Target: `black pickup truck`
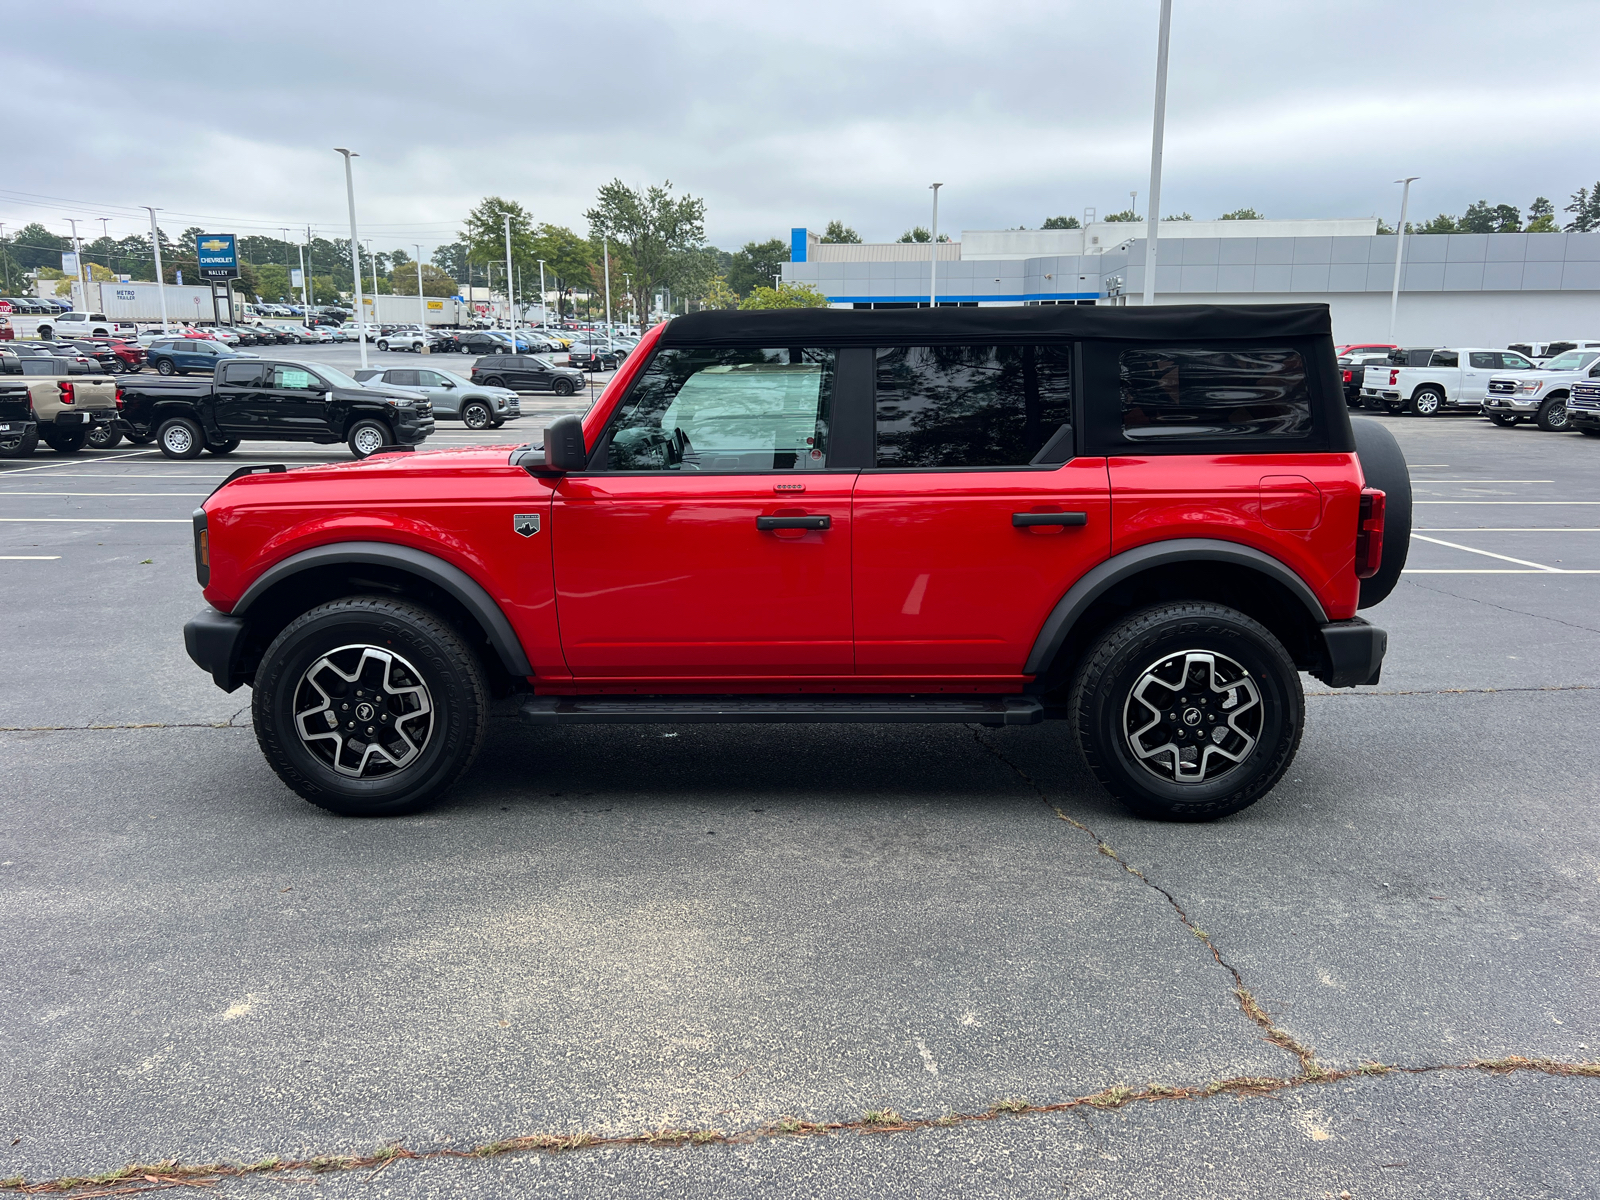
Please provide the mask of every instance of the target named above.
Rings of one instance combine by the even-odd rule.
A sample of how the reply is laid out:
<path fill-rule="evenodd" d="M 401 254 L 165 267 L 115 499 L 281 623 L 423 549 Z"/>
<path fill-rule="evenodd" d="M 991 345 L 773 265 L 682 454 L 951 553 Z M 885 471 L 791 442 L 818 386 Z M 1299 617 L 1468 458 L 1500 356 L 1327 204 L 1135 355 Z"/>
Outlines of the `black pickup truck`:
<path fill-rule="evenodd" d="M 364 386 L 335 367 L 277 360 L 236 358 L 219 363 L 210 382 L 139 378 L 121 385 L 122 419 L 134 441 L 147 441 L 153 436 L 164 456 L 180 459 L 195 458 L 204 449 L 220 455 L 232 452 L 244 440 L 303 441 L 328 444 L 344 441 L 358 459 L 390 446 L 412 446 L 428 438 L 436 425 L 428 400 L 413 389 Z"/>
<path fill-rule="evenodd" d="M 37 425 L 28 394 L 24 389 L 0 389 L 0 458 L 24 457 L 31 453 L 38 441 Z"/>

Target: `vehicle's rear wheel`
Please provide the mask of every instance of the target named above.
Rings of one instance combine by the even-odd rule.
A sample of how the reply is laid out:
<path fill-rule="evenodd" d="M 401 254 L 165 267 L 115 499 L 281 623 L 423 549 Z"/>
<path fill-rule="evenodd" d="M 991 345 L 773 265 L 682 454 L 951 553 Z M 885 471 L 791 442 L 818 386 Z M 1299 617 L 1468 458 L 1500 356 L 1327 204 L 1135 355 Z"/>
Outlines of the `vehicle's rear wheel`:
<path fill-rule="evenodd" d="M 1492 423 L 1501 428 L 1511 428 L 1518 424 L 1521 418 L 1518 414 L 1493 411 L 1485 414 Z"/>
<path fill-rule="evenodd" d="M 564 397 L 571 396 L 575 390 L 574 384 L 568 379 L 557 379 L 553 385 L 553 390 L 556 395 Z"/>
<path fill-rule="evenodd" d="M 159 374 L 163 376 L 172 376 L 177 372 L 174 363 L 169 359 L 159 359 L 156 364 L 156 369 Z"/>
<path fill-rule="evenodd" d="M 102 423 L 92 427 L 87 436 L 87 443 L 90 448 L 104 450 L 113 448 L 120 444 L 123 439 L 123 435 L 117 427 L 109 423 Z"/>
<path fill-rule="evenodd" d="M 79 453 L 86 443 L 88 432 L 80 428 L 72 431 L 47 430 L 41 434 L 43 441 L 59 454 L 70 455 Z"/>
<path fill-rule="evenodd" d="M 1213 820 L 1247 808 L 1275 785 L 1294 757 L 1303 727 L 1304 701 L 1294 662 L 1271 632 L 1245 614 L 1212 602 L 1163 603 L 1134 613 L 1102 634 L 1080 663 L 1070 691 L 1069 706 L 1079 747 L 1098 780 L 1136 815 L 1180 822 Z"/>
<path fill-rule="evenodd" d="M 241 443 L 239 438 L 234 437 L 218 442 L 207 442 L 205 449 L 213 455 L 222 456 L 230 454 L 236 450 Z"/>
<path fill-rule="evenodd" d="M 388 816 L 414 811 L 440 798 L 472 764 L 487 732 L 489 698 L 482 665 L 455 631 L 431 611 L 393 598 L 350 597 L 320 605 L 292 621 L 267 648 L 255 678 L 252 709 L 260 748 L 278 776 L 299 795 L 322 808 L 345 816 Z"/>
<path fill-rule="evenodd" d="M 491 421 L 491 415 L 487 406 L 479 402 L 470 402 L 461 408 L 461 419 L 467 427 L 476 430 L 487 428 Z"/>
<path fill-rule="evenodd" d="M 347 443 L 353 455 L 359 459 L 363 459 L 377 452 L 391 442 L 389 430 L 381 423 L 375 420 L 361 420 L 348 432 Z"/>
<path fill-rule="evenodd" d="M 1564 432 L 1572 428 L 1565 397 L 1552 397 L 1542 404 L 1537 416 L 1537 424 L 1540 429 L 1547 432 Z"/>
<path fill-rule="evenodd" d="M 36 429 L 26 434 L 0 434 L 0 459 L 6 459 L 27 457 L 33 454 L 37 446 L 39 438 Z"/>
<path fill-rule="evenodd" d="M 175 459 L 192 459 L 198 457 L 204 446 L 203 434 L 198 424 L 187 418 L 178 417 L 167 420 L 157 429 L 156 438 L 158 447 L 164 456 Z"/>
<path fill-rule="evenodd" d="M 504 380 L 500 377 L 489 377 L 483 380 L 483 385 L 487 387 L 500 387 L 502 388 L 506 386 Z"/>
<path fill-rule="evenodd" d="M 1425 387 L 1418 390 L 1410 400 L 1410 409 L 1416 415 L 1426 417 L 1436 416 L 1442 410 L 1445 400 L 1444 394 L 1437 389 L 1430 387 Z"/>

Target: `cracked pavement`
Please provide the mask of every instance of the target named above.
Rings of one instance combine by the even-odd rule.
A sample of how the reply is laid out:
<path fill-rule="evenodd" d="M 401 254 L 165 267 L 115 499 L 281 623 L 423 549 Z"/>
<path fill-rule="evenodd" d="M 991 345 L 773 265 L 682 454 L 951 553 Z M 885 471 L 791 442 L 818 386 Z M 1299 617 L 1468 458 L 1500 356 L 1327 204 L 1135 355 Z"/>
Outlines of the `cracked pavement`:
<path fill-rule="evenodd" d="M 219 1181 L 218 1195 L 990 1195 L 1402 1196 L 1595 1194 L 1598 1078 L 1455 1070 L 1340 1077 L 1368 1063 L 1440 1069 L 1486 1059 L 1600 1060 L 1600 826 L 1595 768 L 1575 746 L 1600 714 L 1593 598 L 1600 576 L 1413 575 L 1371 616 L 1392 634 L 1382 686 L 1329 695 L 1309 680 L 1306 738 L 1285 783 L 1249 811 L 1210 826 L 1137 822 L 1102 794 L 1075 758 L 1064 725 L 980 731 L 957 727 L 632 727 L 536 730 L 498 719 L 481 761 L 447 805 L 394 822 L 341 822 L 295 799 L 261 762 L 240 697 L 221 694 L 182 657 L 180 624 L 198 604 L 184 524 L 39 530 L 17 524 L 0 539 L 63 559 L 13 581 L 18 635 L 1 695 L 0 908 L 0 1178 L 98 1174 L 132 1161 L 201 1163 L 471 1147 L 526 1134 L 629 1136 L 663 1128 L 721 1130 L 732 1144 L 398 1160 L 378 1174 L 285 1172 Z M 1490 429 L 1484 422 L 1400 420 L 1394 427 L 1422 475 L 1491 473 L 1561 481 L 1541 494 L 1600 501 L 1589 439 Z M 1010 1096 L 1045 1107 L 1121 1086 L 1191 1088 L 1243 1076 L 1299 1081 L 1291 1087 L 1013 1116 L 891 1133 L 749 1138 L 785 1118 L 844 1124 L 888 1108 L 911 1120 L 983 1113 Z M 1600 557 L 1600 535 L 1518 535 L 1522 557 Z M 1540 508 L 1493 525 L 1600 526 L 1580 509 Z M 69 637 L 58 620 L 66 596 L 99 632 Z M 1419 525 L 1468 525 L 1467 508 L 1419 509 Z M 204 467 L 138 459 L 106 473 Z M 158 516 L 190 500 L 118 501 Z M 1331 1080 L 1305 1083 L 1297 1047 Z M 1254 1020 L 1234 991 L 1240 981 L 1261 1010 Z"/>

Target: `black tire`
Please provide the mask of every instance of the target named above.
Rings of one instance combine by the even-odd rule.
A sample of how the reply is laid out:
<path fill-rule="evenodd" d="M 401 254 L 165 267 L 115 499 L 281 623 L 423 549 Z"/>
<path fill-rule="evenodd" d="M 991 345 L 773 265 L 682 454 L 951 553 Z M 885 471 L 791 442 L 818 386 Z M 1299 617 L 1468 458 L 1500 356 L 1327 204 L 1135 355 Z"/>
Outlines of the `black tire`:
<path fill-rule="evenodd" d="M 1539 429 L 1546 432 L 1565 432 L 1570 430 L 1572 426 L 1565 396 L 1550 397 L 1541 405 L 1536 419 Z"/>
<path fill-rule="evenodd" d="M 1485 413 L 1490 422 L 1501 428 L 1511 428 L 1517 425 L 1521 419 L 1520 414 L 1494 411 Z"/>
<path fill-rule="evenodd" d="M 343 816 L 393 816 L 415 811 L 441 798 L 469 768 L 482 746 L 488 728 L 489 695 L 482 665 L 455 630 L 432 611 L 400 600 L 366 595 L 339 599 L 313 608 L 290 623 L 268 646 L 255 677 L 252 709 L 260 749 L 281 780 L 310 803 Z M 337 721 L 377 701 L 368 717 L 388 715 L 397 720 L 365 726 L 347 720 L 341 732 Z M 325 658 L 347 675 L 361 669 L 357 684 L 348 684 L 332 669 L 317 666 Z M 374 684 L 376 695 L 358 700 L 349 694 L 362 682 Z M 386 729 L 394 736 L 364 742 L 365 729 Z M 337 711 L 332 731 L 319 724 Z M 335 763 L 363 774 L 341 773 Z M 354 709 L 334 708 L 352 702 Z"/>
<path fill-rule="evenodd" d="M 109 450 L 120 444 L 124 436 L 120 430 L 110 423 L 103 423 L 92 426 L 87 435 L 87 444 L 90 448 L 100 450 Z"/>
<path fill-rule="evenodd" d="M 1414 415 L 1425 417 L 1438 416 L 1445 406 L 1445 396 L 1438 388 L 1426 386 L 1417 391 L 1408 403 L 1408 409 Z"/>
<path fill-rule="evenodd" d="M 163 456 L 174 459 L 186 460 L 198 457 L 204 448 L 204 438 L 200 426 L 190 418 L 178 417 L 163 421 L 156 431 L 157 444 Z"/>
<path fill-rule="evenodd" d="M 142 432 L 134 432 L 126 435 L 129 442 L 136 445 L 143 445 L 151 443 L 154 440 L 155 434 L 154 430 L 148 429 Z"/>
<path fill-rule="evenodd" d="M 392 442 L 390 430 L 382 422 L 371 419 L 363 419 L 352 426 L 347 435 L 347 443 L 353 455 L 358 459 L 364 459 Z"/>
<path fill-rule="evenodd" d="M 172 360 L 168 359 L 158 359 L 155 365 L 158 374 L 170 377 L 176 373 L 176 369 Z"/>
<path fill-rule="evenodd" d="M 1600 436 L 1600 428 L 1589 426 L 1582 426 L 1578 431 L 1585 436 Z"/>
<path fill-rule="evenodd" d="M 377 349 L 386 352 L 389 348 L 389 344 L 386 340 L 382 340 L 377 343 Z"/>
<path fill-rule="evenodd" d="M 73 455 L 79 453 L 84 447 L 87 441 L 88 431 L 80 428 L 72 431 L 47 430 L 41 433 L 41 437 L 51 449 L 62 455 Z"/>
<path fill-rule="evenodd" d="M 219 456 L 229 455 L 237 449 L 241 443 L 240 438 L 234 437 L 218 442 L 208 442 L 205 448 L 209 453 Z"/>
<path fill-rule="evenodd" d="M 1304 722 L 1304 696 L 1293 660 L 1269 630 L 1241 612 L 1210 602 L 1163 603 L 1134 613 L 1104 632 L 1080 662 L 1070 691 L 1069 708 L 1080 751 L 1099 781 L 1136 815 L 1161 821 L 1209 821 L 1243 810 L 1273 788 L 1295 756 Z M 1195 775 L 1191 781 L 1174 777 L 1186 771 Z"/>
<path fill-rule="evenodd" d="M 1398 583 L 1408 555 L 1411 536 L 1413 501 L 1409 470 L 1399 444 L 1386 426 L 1374 420 L 1357 418 L 1350 422 L 1365 483 L 1385 492 L 1385 522 L 1382 557 L 1378 573 L 1361 581 L 1358 608 L 1369 608 L 1385 599 Z"/>
<path fill-rule="evenodd" d="M 489 428 L 492 422 L 492 415 L 488 407 L 481 402 L 473 401 L 462 406 L 460 413 L 461 421 L 470 429 L 479 430 Z"/>
<path fill-rule="evenodd" d="M 556 396 L 568 397 L 574 394 L 575 387 L 572 381 L 568 379 L 557 379 L 553 385 L 553 391 Z"/>
<path fill-rule="evenodd" d="M 504 380 L 500 377 L 487 377 L 483 382 L 483 386 L 504 388 L 506 386 Z"/>
<path fill-rule="evenodd" d="M 0 435 L 0 459 L 22 458 L 31 456 L 37 447 L 39 437 L 36 428 L 25 434 L 10 434 Z"/>

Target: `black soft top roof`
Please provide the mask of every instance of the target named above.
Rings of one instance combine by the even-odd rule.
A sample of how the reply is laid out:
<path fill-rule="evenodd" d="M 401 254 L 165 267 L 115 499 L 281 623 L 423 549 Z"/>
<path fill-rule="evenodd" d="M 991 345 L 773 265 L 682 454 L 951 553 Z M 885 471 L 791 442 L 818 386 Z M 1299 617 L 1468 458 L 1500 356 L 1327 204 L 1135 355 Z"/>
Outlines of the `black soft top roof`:
<path fill-rule="evenodd" d="M 1262 304 L 1258 305 L 1056 306 L 879 310 L 805 309 L 751 311 L 705 311 L 674 318 L 661 333 L 661 346 L 733 344 L 783 346 L 799 344 L 858 345 L 1073 339 L 1108 339 L 1142 341 L 1221 340 L 1331 336 L 1331 319 L 1326 304 Z"/>

